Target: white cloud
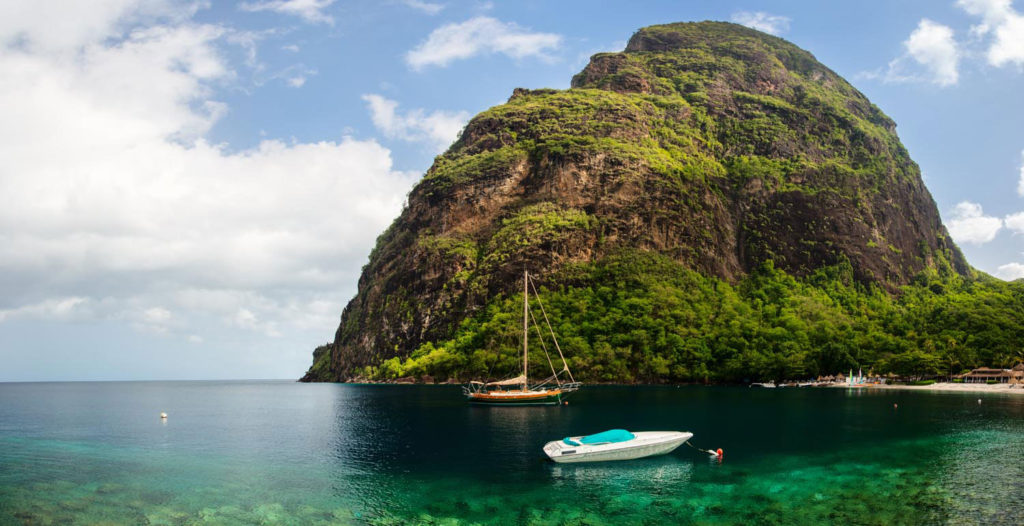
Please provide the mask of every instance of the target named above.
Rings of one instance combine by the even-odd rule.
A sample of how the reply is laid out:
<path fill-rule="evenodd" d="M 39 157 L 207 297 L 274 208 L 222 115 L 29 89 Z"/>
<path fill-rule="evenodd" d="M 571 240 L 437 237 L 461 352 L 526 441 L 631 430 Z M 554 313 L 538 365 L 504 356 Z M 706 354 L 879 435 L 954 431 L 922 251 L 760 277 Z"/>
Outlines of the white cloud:
<path fill-rule="evenodd" d="M 254 77 L 253 82 L 256 86 L 262 86 L 267 83 L 273 81 L 280 81 L 292 88 L 301 88 L 311 77 L 315 76 L 319 73 L 316 69 L 308 67 L 302 63 L 296 63 L 274 71 L 259 71 L 259 74 Z"/>
<path fill-rule="evenodd" d="M 890 62 L 884 80 L 891 82 L 924 81 L 943 86 L 955 85 L 958 81 L 960 53 L 951 28 L 923 18 L 917 27 L 903 44 L 906 53 Z"/>
<path fill-rule="evenodd" d="M 404 0 L 403 3 L 407 6 L 422 11 L 427 14 L 432 15 L 436 15 L 445 8 L 445 4 L 434 3 L 418 0 Z"/>
<path fill-rule="evenodd" d="M 965 201 L 956 205 L 953 213 L 953 217 L 947 224 L 950 235 L 957 243 L 983 244 L 993 240 L 1004 224 L 1001 218 L 984 215 L 980 204 Z"/>
<path fill-rule="evenodd" d="M 1022 162 L 1020 170 L 1020 176 L 1017 190 L 1019 195 L 1024 196 L 1024 151 L 1022 151 Z"/>
<path fill-rule="evenodd" d="M 754 29 L 775 35 L 779 35 L 788 31 L 791 20 L 789 17 L 774 15 L 763 12 L 740 11 L 731 15 L 731 21 Z"/>
<path fill-rule="evenodd" d="M 1024 278 L 1024 264 L 1014 262 L 999 266 L 995 275 L 1000 278 L 1009 281 Z"/>
<path fill-rule="evenodd" d="M 454 141 L 469 118 L 469 114 L 464 111 L 453 112 L 435 111 L 428 113 L 421 109 L 414 109 L 401 114 L 397 110 L 399 103 L 376 94 L 367 94 L 362 97 L 368 104 L 374 125 L 388 137 L 411 141 L 420 141 L 429 143 L 436 151 L 443 151 Z"/>
<path fill-rule="evenodd" d="M 62 2 L 60 6 L 40 0 L 35 2 L 24 2 L 10 1 L 0 2 L 0 44 L 5 45 L 18 42 L 24 43 L 35 52 L 67 48 L 108 36 L 120 26 L 131 25 L 142 25 L 158 18 L 174 23 L 179 23 L 192 17 L 201 6 L 200 2 L 181 2 L 154 0 L 109 0 L 90 2 Z"/>
<path fill-rule="evenodd" d="M 157 334 L 168 334 L 174 325 L 178 325 L 177 321 L 168 309 L 161 307 L 151 307 L 145 309 L 140 312 L 131 312 L 127 313 L 129 318 L 134 318 L 133 327 L 137 330 Z"/>
<path fill-rule="evenodd" d="M 0 323 L 12 319 L 20 317 L 53 319 L 64 320 L 70 319 L 81 312 L 88 302 L 88 298 L 80 297 L 65 297 L 63 298 L 51 298 L 35 303 L 8 309 L 0 309 Z"/>
<path fill-rule="evenodd" d="M 279 337 L 282 335 L 277 328 L 277 324 L 272 321 L 263 321 L 253 312 L 246 308 L 240 308 L 234 315 L 231 321 L 238 327 L 262 333 L 269 337 Z"/>
<path fill-rule="evenodd" d="M 270 11 L 298 17 L 310 23 L 320 23 L 333 24 L 334 20 L 332 16 L 325 14 L 324 10 L 335 2 L 335 0 L 269 0 L 254 2 L 244 2 L 238 5 L 240 10 L 252 12 Z"/>
<path fill-rule="evenodd" d="M 431 65 L 444 66 L 455 60 L 465 59 L 482 54 L 499 53 L 517 59 L 533 56 L 544 58 L 551 58 L 545 53 L 558 47 L 562 38 L 559 34 L 531 32 L 513 23 L 505 23 L 490 17 L 478 16 L 461 23 L 452 23 L 444 25 L 434 30 L 425 41 L 406 54 L 406 61 L 415 71 Z"/>
<path fill-rule="evenodd" d="M 24 17 L 0 17 L 0 43 L 18 42 L 18 46 L 0 45 L 0 255 L 0 322 L 26 318 L 53 320 L 104 320 L 202 342 L 204 327 L 240 328 L 274 336 L 311 328 L 329 335 L 375 237 L 397 214 L 415 175 L 393 170 L 390 152 L 375 141 L 345 137 L 309 143 L 266 140 L 256 147 L 239 151 L 206 142 L 204 135 L 230 108 L 215 99 L 216 90 L 237 78 L 221 51 L 230 32 L 222 27 L 191 22 L 189 11 L 172 13 L 118 3 L 119 9 L 97 4 L 101 17 L 84 8 L 59 12 L 27 2 Z M 73 19 L 82 16 L 84 27 L 78 28 Z"/>
<path fill-rule="evenodd" d="M 153 307 L 143 311 L 142 315 L 144 320 L 151 323 L 164 323 L 170 320 L 172 316 L 170 311 L 161 307 Z"/>
<path fill-rule="evenodd" d="M 969 14 L 974 16 L 981 17 L 981 23 L 972 27 L 972 34 L 980 38 L 990 37 L 986 54 L 987 62 L 993 66 L 1000 67 L 1008 63 L 1012 63 L 1018 66 L 1024 66 L 1024 15 L 1013 9 L 1011 0 L 958 0 L 956 4 Z"/>
<path fill-rule="evenodd" d="M 1007 229 L 1019 234 L 1024 234 L 1024 212 L 1019 212 L 1015 214 L 1007 215 L 1004 219 L 1004 223 Z"/>
<path fill-rule="evenodd" d="M 286 51 L 290 51 L 291 52 L 296 53 L 300 51 L 300 47 L 298 45 L 292 44 L 288 44 L 290 45 L 284 45 L 281 49 Z"/>

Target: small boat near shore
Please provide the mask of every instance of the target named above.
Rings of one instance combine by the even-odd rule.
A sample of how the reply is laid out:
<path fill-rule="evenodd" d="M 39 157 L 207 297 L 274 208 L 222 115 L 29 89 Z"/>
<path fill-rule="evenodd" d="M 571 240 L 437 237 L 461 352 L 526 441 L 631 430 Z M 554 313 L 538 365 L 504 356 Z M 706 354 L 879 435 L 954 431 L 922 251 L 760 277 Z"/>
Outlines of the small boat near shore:
<path fill-rule="evenodd" d="M 524 270 L 523 279 L 523 340 L 522 373 L 514 378 L 491 382 L 473 381 L 463 387 L 463 393 L 469 404 L 497 406 L 527 406 L 560 405 L 564 403 L 565 396 L 578 390 L 582 384 L 574 379 L 545 312 L 535 286 L 533 292 L 551 338 L 554 347 L 562 361 L 562 370 L 556 370 L 543 339 L 538 339 L 551 370 L 551 376 L 535 384 L 531 384 L 529 378 L 529 320 L 533 319 L 538 335 L 542 336 L 539 324 L 530 311 L 529 300 L 532 281 L 528 273 Z"/>
<path fill-rule="evenodd" d="M 548 457 L 556 463 L 594 462 L 599 461 L 628 460 L 666 454 L 674 450 L 694 436 L 692 432 L 664 431 L 631 432 L 622 429 L 614 429 L 590 435 L 570 437 L 547 443 L 543 448 Z"/>

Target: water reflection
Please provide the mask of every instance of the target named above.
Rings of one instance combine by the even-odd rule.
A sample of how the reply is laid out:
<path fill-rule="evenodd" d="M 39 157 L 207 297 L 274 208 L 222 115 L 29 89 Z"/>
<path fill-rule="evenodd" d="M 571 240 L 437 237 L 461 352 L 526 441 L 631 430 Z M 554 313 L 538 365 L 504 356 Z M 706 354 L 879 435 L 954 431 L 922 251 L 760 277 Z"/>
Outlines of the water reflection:
<path fill-rule="evenodd" d="M 669 455 L 665 456 L 627 461 L 569 464 L 560 464 L 552 463 L 549 467 L 550 475 L 555 486 L 587 487 L 613 493 L 626 490 L 635 491 L 642 487 L 651 488 L 673 488 L 678 489 L 688 484 L 694 468 L 692 460 Z"/>

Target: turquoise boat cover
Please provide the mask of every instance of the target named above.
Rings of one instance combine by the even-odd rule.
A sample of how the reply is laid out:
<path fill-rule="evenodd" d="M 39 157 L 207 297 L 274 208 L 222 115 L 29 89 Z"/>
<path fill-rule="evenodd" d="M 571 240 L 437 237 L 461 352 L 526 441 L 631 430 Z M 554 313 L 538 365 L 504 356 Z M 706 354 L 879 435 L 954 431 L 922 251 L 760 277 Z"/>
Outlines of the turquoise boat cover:
<path fill-rule="evenodd" d="M 614 429 L 582 437 L 577 442 L 568 437 L 562 440 L 565 444 L 575 446 L 586 444 L 615 443 L 628 441 L 634 439 L 635 435 L 624 429 Z"/>

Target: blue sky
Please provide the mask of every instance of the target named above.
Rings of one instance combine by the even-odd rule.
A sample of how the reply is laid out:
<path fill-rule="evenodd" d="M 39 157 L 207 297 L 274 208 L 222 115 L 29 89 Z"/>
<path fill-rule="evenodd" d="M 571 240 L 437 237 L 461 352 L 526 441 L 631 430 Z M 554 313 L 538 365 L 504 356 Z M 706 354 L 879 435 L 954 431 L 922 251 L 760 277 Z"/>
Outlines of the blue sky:
<path fill-rule="evenodd" d="M 312 347 L 329 341 L 375 238 L 399 212 L 406 193 L 472 115 L 506 100 L 514 88 L 564 88 L 595 52 L 621 50 L 632 33 L 642 26 L 679 21 L 731 20 L 777 34 L 799 45 L 856 86 L 898 123 L 897 132 L 920 167 L 947 226 L 973 266 L 1004 279 L 1024 278 L 1024 44 L 1024 5 L 1021 0 L 693 2 L 248 0 L 241 2 L 153 0 L 53 1 L 0 3 L 0 207 L 0 381 L 249 378 L 296 378 L 309 366 Z"/>

